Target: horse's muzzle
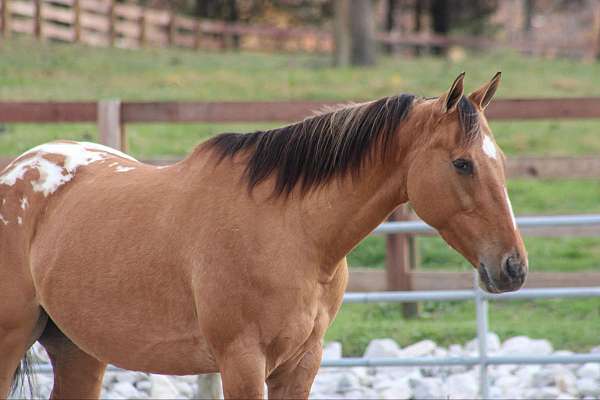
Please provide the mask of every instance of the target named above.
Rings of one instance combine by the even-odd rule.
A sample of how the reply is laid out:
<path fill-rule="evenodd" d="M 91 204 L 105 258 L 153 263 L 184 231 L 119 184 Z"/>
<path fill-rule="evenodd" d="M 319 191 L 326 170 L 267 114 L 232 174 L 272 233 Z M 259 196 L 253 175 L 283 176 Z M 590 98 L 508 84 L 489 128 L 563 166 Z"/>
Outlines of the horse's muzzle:
<path fill-rule="evenodd" d="M 494 293 L 498 293 L 514 291 L 519 289 L 523 286 L 528 271 L 527 260 L 520 257 L 516 254 L 510 254 L 504 258 L 500 268 L 496 268 L 495 271 L 490 271 L 490 268 L 482 263 L 480 263 L 478 270 L 481 281 L 488 292 Z"/>

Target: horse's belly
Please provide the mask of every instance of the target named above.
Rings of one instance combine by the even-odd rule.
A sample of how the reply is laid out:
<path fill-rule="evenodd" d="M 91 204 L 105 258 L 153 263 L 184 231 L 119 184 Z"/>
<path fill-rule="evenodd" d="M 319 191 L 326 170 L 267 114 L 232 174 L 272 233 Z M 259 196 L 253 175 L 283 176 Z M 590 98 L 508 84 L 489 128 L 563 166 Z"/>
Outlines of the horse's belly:
<path fill-rule="evenodd" d="M 38 251 L 32 266 L 34 280 L 41 305 L 64 334 L 83 350 L 102 361 L 128 369 L 171 374 L 188 374 L 213 371 L 216 367 L 202 332 L 202 326 L 197 317 L 191 285 L 180 265 L 167 265 L 158 256 L 147 258 L 145 262 L 128 262 L 124 259 L 118 264 L 98 262 L 96 257 L 59 248 L 55 259 L 46 252 Z"/>
<path fill-rule="evenodd" d="M 183 307 L 176 310 L 165 307 L 152 311 L 143 306 L 137 306 L 129 302 L 119 306 L 109 301 L 104 304 L 83 299 L 76 304 L 72 302 L 75 297 L 57 291 L 52 299 L 41 298 L 42 304 L 55 323 L 78 347 L 100 360 L 126 369 L 169 374 L 191 374 L 214 371 L 216 367 L 207 345 L 193 316 L 192 304 L 188 307 Z"/>

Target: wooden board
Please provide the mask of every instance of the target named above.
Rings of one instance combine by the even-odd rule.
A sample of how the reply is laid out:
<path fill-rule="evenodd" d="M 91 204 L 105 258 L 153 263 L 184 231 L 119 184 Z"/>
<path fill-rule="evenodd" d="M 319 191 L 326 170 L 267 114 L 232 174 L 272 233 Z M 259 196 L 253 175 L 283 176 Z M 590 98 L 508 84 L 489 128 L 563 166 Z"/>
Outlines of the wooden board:
<path fill-rule="evenodd" d="M 302 119 L 313 112 L 321 109 L 326 105 L 334 105 L 339 103 L 333 102 L 328 103 L 311 101 L 303 102 L 172 102 L 168 103 L 148 102 L 130 102 L 124 103 L 123 117 L 125 122 L 162 122 L 166 121 L 189 122 L 250 122 L 273 121 L 293 121 Z"/>
<path fill-rule="evenodd" d="M 600 118 L 600 98 L 556 98 L 550 99 L 503 99 L 492 102 L 486 111 L 486 115 L 491 119 L 508 119 L 512 120 L 525 119 L 571 119 Z"/>
<path fill-rule="evenodd" d="M 11 18 L 10 23 L 10 28 L 13 32 L 20 33 L 29 34 L 33 34 L 35 30 L 34 20 L 30 19 Z"/>
<path fill-rule="evenodd" d="M 109 19 L 104 16 L 82 11 L 80 17 L 80 24 L 83 29 L 88 29 L 97 31 L 105 33 L 108 33 L 110 29 L 110 23 Z"/>
<path fill-rule="evenodd" d="M 245 122 L 268 121 L 292 121 L 301 119 L 324 107 L 342 103 L 338 102 L 293 101 L 289 102 L 197 102 L 161 103 L 157 102 L 139 103 L 125 103 L 124 117 L 130 122 L 153 122 L 170 120 L 180 122 Z M 497 119 L 537 119 L 600 118 L 600 98 L 576 98 L 572 99 L 508 99 L 498 100 L 491 105 L 487 113 L 490 118 Z"/>
<path fill-rule="evenodd" d="M 12 0 L 10 3 L 10 12 L 15 15 L 20 16 L 29 17 L 33 17 L 35 14 L 35 8 L 34 3 L 30 1 L 26 2 L 27 1 L 22 1 Z"/>
<path fill-rule="evenodd" d="M 559 179 L 564 178 L 568 179 L 573 178 L 584 178 L 596 179 L 600 178 L 600 157 L 588 155 L 589 156 L 527 156 L 511 157 L 507 167 L 509 177 L 534 178 L 548 178 Z"/>
<path fill-rule="evenodd" d="M 6 123 L 15 122 L 44 123 L 73 122 L 96 122 L 97 117 L 96 106 L 96 102 L 58 102 L 54 103 L 42 102 L 4 102 L 0 101 L 0 122 Z"/>
<path fill-rule="evenodd" d="M 529 272 L 524 288 L 561 287 L 579 287 L 600 286 L 600 272 Z M 419 271 L 410 273 L 411 282 L 413 290 L 459 290 L 472 288 L 472 272 L 431 272 Z M 386 271 L 382 269 L 376 269 L 353 267 L 350 271 L 350 278 L 347 290 L 352 292 L 369 291 L 387 291 Z"/>
<path fill-rule="evenodd" d="M 138 5 L 134 4 L 130 4 L 116 3 L 114 11 L 116 17 L 126 19 L 126 20 L 137 21 L 142 17 L 144 12 L 144 8 Z"/>
<path fill-rule="evenodd" d="M 44 4 L 41 10 L 41 15 L 44 20 L 49 20 L 58 22 L 66 24 L 73 24 L 75 21 L 75 14 L 72 9 L 68 9 L 61 7 L 52 6 L 51 4 Z"/>
<path fill-rule="evenodd" d="M 42 28 L 43 36 L 47 38 L 61 40 L 67 42 L 73 42 L 75 38 L 75 33 L 74 29 L 70 27 L 66 27 L 58 25 L 52 23 L 44 22 Z"/>

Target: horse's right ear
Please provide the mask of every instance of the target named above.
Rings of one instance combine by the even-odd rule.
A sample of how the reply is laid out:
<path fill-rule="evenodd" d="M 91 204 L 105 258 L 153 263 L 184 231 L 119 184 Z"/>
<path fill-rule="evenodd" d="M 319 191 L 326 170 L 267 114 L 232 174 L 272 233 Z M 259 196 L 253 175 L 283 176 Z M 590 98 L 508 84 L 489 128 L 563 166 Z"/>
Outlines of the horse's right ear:
<path fill-rule="evenodd" d="M 453 111 L 463 95 L 464 90 L 463 79 L 464 81 L 465 72 L 462 72 L 454 81 L 452 85 L 446 94 L 440 98 L 441 104 L 441 109 L 442 113 L 447 113 Z"/>

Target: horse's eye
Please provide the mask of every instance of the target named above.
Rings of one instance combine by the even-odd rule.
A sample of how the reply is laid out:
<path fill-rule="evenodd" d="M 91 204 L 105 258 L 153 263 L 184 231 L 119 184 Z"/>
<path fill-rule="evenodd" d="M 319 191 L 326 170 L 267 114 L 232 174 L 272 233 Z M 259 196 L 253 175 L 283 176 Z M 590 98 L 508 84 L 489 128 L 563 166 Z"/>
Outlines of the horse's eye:
<path fill-rule="evenodd" d="M 457 159 L 452 162 L 457 171 L 461 174 L 466 175 L 471 175 L 473 172 L 473 165 L 471 161 L 463 159 Z"/>

